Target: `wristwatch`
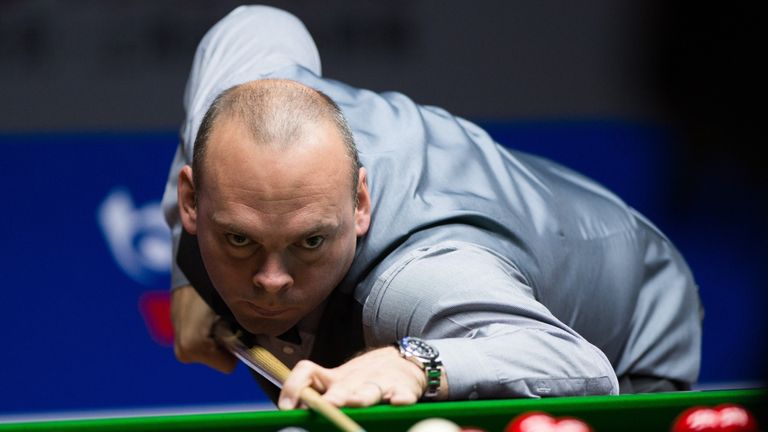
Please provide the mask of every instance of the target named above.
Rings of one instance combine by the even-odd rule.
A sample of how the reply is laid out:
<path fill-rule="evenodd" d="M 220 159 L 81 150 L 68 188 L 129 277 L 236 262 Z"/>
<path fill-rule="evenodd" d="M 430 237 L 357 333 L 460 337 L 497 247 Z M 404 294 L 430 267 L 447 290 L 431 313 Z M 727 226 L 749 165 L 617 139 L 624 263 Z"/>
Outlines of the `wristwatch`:
<path fill-rule="evenodd" d="M 443 365 L 439 358 L 439 353 L 436 348 L 430 345 L 422 339 L 407 336 L 394 343 L 403 358 L 414 363 L 422 369 L 425 373 L 427 387 L 423 397 L 427 399 L 432 399 L 436 397 L 440 388 L 442 369 Z"/>

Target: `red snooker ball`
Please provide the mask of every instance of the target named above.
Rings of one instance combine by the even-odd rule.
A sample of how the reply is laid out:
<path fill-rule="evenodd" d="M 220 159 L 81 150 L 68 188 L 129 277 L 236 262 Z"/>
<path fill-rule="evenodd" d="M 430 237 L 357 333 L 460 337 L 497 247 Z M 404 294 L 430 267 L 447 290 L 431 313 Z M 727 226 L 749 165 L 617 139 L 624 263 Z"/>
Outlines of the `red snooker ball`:
<path fill-rule="evenodd" d="M 512 420 L 505 429 L 505 432 L 592 432 L 592 429 L 584 422 L 575 418 L 566 417 L 557 419 L 543 412 L 529 412 L 521 415 Z"/>
<path fill-rule="evenodd" d="M 682 412 L 677 418 L 673 427 L 673 432 L 757 432 L 757 424 L 755 419 L 751 413 L 743 407 L 735 404 L 723 404 L 712 408 L 699 406 L 690 408 Z"/>

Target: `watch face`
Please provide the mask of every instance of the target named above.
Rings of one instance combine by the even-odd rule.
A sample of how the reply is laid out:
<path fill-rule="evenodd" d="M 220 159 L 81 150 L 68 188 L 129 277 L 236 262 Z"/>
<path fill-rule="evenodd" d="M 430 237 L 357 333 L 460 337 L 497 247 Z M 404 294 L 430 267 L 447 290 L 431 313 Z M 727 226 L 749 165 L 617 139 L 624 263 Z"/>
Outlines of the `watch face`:
<path fill-rule="evenodd" d="M 401 344 L 406 351 L 418 357 L 426 359 L 434 359 L 438 357 L 438 351 L 430 345 L 420 339 L 413 337 L 406 337 L 401 340 Z"/>

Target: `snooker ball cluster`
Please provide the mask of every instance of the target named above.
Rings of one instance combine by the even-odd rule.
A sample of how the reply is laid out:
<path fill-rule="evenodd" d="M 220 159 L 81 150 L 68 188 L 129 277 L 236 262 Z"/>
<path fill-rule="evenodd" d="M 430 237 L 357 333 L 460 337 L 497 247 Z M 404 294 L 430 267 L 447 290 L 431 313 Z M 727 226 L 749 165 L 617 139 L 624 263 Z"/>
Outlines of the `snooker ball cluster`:
<path fill-rule="evenodd" d="M 531 412 L 520 415 L 509 422 L 503 432 L 592 432 L 591 427 L 581 420 L 572 417 L 556 418 L 542 412 Z M 441 418 L 430 418 L 418 422 L 409 428 L 407 432 L 490 432 L 483 429 L 471 426 L 461 426 L 451 421 Z"/>
<path fill-rule="evenodd" d="M 682 412 L 676 420 L 673 426 L 672 432 L 757 432 L 758 428 L 757 423 L 753 415 L 746 409 L 740 405 L 732 404 L 723 404 L 712 408 L 699 406 L 690 408 Z"/>
<path fill-rule="evenodd" d="M 675 420 L 671 427 L 670 432 L 758 432 L 758 426 L 755 417 L 745 408 L 736 404 L 723 404 L 713 407 L 696 406 L 683 411 Z M 506 426 L 503 432 L 594 432 L 591 426 L 582 420 L 574 417 L 562 417 L 556 418 L 544 412 L 536 411 L 530 411 L 522 414 L 512 419 Z M 407 432 L 498 432 L 472 426 L 461 426 L 445 418 L 427 418 L 412 425 Z M 286 428 L 279 432 L 305 432 L 302 428 Z"/>

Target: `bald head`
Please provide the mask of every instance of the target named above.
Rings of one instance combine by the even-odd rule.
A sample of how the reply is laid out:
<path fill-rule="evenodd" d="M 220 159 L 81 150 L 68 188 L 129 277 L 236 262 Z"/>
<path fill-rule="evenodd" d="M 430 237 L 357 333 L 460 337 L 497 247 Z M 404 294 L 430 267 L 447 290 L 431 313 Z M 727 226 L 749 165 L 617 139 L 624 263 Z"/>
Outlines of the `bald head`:
<path fill-rule="evenodd" d="M 208 142 L 213 130 L 226 119 L 244 126 L 256 145 L 270 146 L 278 150 L 301 144 L 306 136 L 315 126 L 325 124 L 334 127 L 343 141 L 344 149 L 349 160 L 349 166 L 353 196 L 357 196 L 359 161 L 352 134 L 338 106 L 325 94 L 294 81 L 270 79 L 249 82 L 230 88 L 219 95 L 205 114 L 196 137 L 193 158 L 193 173 L 196 193 L 200 192 L 204 179 L 205 164 Z"/>

